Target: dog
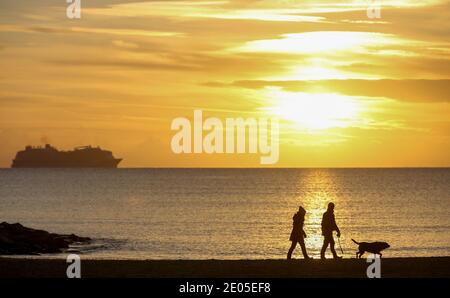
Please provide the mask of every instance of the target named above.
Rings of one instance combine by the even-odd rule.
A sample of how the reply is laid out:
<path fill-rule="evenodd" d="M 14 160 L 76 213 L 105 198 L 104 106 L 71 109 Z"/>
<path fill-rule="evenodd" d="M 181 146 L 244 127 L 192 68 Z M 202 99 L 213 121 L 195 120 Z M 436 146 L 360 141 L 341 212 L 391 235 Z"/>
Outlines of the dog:
<path fill-rule="evenodd" d="M 355 244 L 359 245 L 358 250 L 356 253 L 356 257 L 359 258 L 366 252 L 371 252 L 369 253 L 378 254 L 381 258 L 382 254 L 381 251 L 390 247 L 390 245 L 386 242 L 358 242 L 353 239 L 351 239 Z"/>

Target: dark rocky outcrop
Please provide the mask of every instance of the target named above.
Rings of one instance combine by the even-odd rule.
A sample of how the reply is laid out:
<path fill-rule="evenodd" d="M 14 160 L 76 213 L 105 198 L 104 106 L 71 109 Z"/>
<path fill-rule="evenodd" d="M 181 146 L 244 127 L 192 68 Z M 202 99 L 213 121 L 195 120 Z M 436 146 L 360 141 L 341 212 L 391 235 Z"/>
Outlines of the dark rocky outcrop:
<path fill-rule="evenodd" d="M 11 224 L 4 222 L 0 223 L 0 255 L 22 255 L 48 253 L 60 253 L 69 248 L 69 245 L 77 243 L 88 243 L 91 239 L 87 237 L 80 237 L 74 234 L 66 235 L 52 233 L 42 230 L 38 230 L 25 227 L 19 223 Z"/>

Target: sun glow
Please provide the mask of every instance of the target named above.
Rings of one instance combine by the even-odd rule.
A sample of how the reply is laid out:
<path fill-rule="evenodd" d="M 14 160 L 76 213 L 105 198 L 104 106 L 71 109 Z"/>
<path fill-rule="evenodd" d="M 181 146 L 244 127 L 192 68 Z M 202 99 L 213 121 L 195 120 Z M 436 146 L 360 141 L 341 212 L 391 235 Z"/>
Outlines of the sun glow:
<path fill-rule="evenodd" d="M 274 115 L 282 119 L 294 122 L 300 128 L 310 130 L 320 130 L 338 127 L 348 127 L 357 120 L 359 114 L 363 109 L 360 103 L 356 100 L 350 97 L 340 95 L 331 93 L 315 93 L 293 92 L 288 92 L 277 89 L 269 90 L 269 96 L 274 100 L 274 105 L 267 109 Z"/>

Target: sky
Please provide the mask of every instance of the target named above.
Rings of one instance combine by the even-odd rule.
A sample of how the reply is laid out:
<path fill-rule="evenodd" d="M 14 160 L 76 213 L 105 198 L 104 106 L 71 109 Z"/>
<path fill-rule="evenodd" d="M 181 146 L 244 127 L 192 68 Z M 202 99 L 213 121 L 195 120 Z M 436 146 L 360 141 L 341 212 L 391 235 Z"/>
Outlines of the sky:
<path fill-rule="evenodd" d="M 193 118 L 193 110 L 202 109 L 204 117 L 231 118 L 277 118 L 280 123 L 279 139 L 280 145 L 278 167 L 450 167 L 450 2 L 439 0 L 424 1 L 406 0 L 343 1 L 249 0 L 160 1 L 81 0 L 81 19 L 71 19 L 66 16 L 66 0 L 25 1 L 21 0 L 1 0 L 0 8 L 0 167 L 9 167 L 16 152 L 28 145 L 38 146 L 48 143 L 65 150 L 82 145 L 101 146 L 123 160 L 120 167 L 260 167 L 258 154 L 175 154 L 171 149 L 171 140 L 176 132 L 171 129 L 171 122 L 178 117 Z M 368 18 L 367 7 L 380 4 L 380 18 Z"/>

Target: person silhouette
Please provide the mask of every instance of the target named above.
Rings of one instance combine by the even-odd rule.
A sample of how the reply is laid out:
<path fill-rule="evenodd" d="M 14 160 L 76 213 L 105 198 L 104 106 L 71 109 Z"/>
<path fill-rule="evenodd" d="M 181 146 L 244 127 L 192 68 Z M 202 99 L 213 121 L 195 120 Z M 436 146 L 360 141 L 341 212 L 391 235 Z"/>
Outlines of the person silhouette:
<path fill-rule="evenodd" d="M 306 249 L 304 240 L 307 236 L 303 228 L 304 223 L 304 219 L 306 212 L 304 208 L 300 206 L 298 212 L 294 214 L 293 219 L 293 226 L 292 231 L 290 236 L 290 240 L 292 243 L 287 255 L 287 259 L 290 260 L 293 252 L 298 242 L 299 243 L 304 257 L 305 259 L 309 259 Z"/>
<path fill-rule="evenodd" d="M 330 249 L 333 255 L 334 259 L 342 258 L 337 255 L 335 248 L 335 244 L 333 236 L 333 231 L 337 231 L 337 237 L 339 238 L 341 234 L 335 220 L 334 209 L 335 205 L 331 201 L 328 205 L 327 211 L 323 215 L 321 226 L 322 228 L 322 234 L 324 237 L 324 242 L 321 251 L 321 259 L 325 259 L 325 253 L 328 246 L 330 244 Z"/>

